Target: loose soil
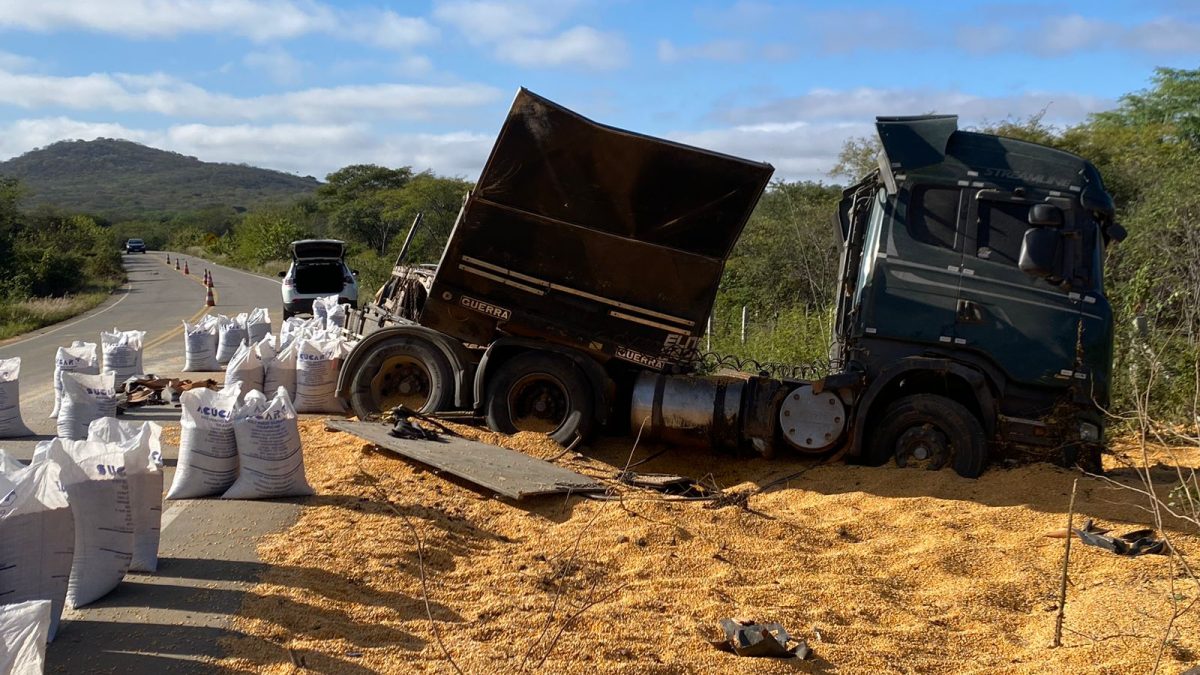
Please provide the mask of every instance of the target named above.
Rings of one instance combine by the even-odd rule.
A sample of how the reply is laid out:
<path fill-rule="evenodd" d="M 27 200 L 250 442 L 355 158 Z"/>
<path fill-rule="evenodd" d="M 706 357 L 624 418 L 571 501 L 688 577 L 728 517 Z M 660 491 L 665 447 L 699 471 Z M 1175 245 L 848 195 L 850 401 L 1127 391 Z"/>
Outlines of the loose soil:
<path fill-rule="evenodd" d="M 527 670 L 554 673 L 908 673 L 1149 672 L 1177 673 L 1200 661 L 1200 605 L 1183 613 L 1200 595 L 1176 557 L 1151 555 L 1131 559 L 1073 542 L 1063 647 L 1051 650 L 1064 541 L 1043 536 L 1064 526 L 1072 481 L 1079 479 L 1075 516 L 1122 533 L 1153 523 L 1145 497 L 1120 486 L 1139 482 L 1140 448 L 1121 444 L 1109 460 L 1109 482 L 1043 464 L 990 470 L 976 481 L 945 472 L 816 464 L 803 458 L 760 460 L 672 448 L 637 470 L 684 474 L 731 491 L 749 491 L 795 473 L 804 472 L 750 497 L 744 506 L 666 500 L 660 494 L 616 486 L 608 502 L 572 496 L 510 502 L 380 451 L 348 434 L 326 431 L 321 421 L 301 422 L 308 478 L 317 491 L 294 527 L 264 540 L 258 550 L 269 570 L 245 600 L 221 665 L 232 670 L 267 673 L 368 673 L 453 672 L 439 639 L 463 673 Z M 816 652 L 808 661 L 739 658 L 711 648 L 719 619 L 733 616 L 781 623 Z M 662 448 L 610 438 L 556 461 L 582 473 L 610 481 L 618 469 Z M 1153 449 L 1150 472 L 1161 495 L 1177 480 L 1174 467 L 1200 467 L 1200 449 Z M 546 458 L 561 454 L 561 448 L 536 433 L 506 437 L 457 426 L 467 434 Z M 1184 555 L 1200 550 L 1200 534 L 1194 524 L 1170 520 L 1165 532 Z"/>

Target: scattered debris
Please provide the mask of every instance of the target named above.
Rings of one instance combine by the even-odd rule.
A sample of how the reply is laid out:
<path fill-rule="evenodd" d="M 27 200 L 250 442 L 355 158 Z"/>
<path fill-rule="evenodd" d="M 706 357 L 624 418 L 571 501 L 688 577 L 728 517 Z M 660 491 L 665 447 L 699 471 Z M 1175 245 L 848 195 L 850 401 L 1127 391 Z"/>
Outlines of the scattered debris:
<path fill-rule="evenodd" d="M 660 473 L 639 473 L 631 471 L 622 471 L 615 477 L 618 482 L 635 487 L 650 489 L 674 496 L 700 500 L 716 498 L 720 494 L 719 490 L 708 488 L 695 479 L 683 475 Z"/>
<path fill-rule="evenodd" d="M 782 625 L 775 623 L 759 623 L 744 619 L 729 618 L 718 621 L 725 634 L 726 640 L 709 641 L 713 646 L 723 651 L 731 652 L 744 657 L 765 657 L 806 659 L 813 655 L 805 640 L 791 638 Z M 787 646 L 794 641 L 795 645 L 791 647 Z"/>
<path fill-rule="evenodd" d="M 599 492 L 606 490 L 603 483 L 564 468 L 513 450 L 461 438 L 438 438 L 438 442 L 396 437 L 393 426 L 382 423 L 338 420 L 327 422 L 328 427 L 347 432 L 401 456 L 432 466 L 513 499 L 546 494 Z"/>
<path fill-rule="evenodd" d="M 1108 550 L 1118 555 L 1130 557 L 1151 554 L 1167 555 L 1168 551 L 1165 540 L 1157 537 L 1155 531 L 1151 529 L 1143 529 L 1132 531 L 1116 537 L 1087 530 L 1091 523 L 1090 519 L 1084 528 L 1074 530 L 1083 544 Z"/>

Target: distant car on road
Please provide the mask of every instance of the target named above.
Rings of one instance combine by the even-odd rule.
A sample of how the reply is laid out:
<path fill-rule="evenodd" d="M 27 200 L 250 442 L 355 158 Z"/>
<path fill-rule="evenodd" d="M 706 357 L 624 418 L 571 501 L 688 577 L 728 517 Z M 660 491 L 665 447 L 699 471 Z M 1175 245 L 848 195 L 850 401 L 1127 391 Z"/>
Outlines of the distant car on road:
<path fill-rule="evenodd" d="M 125 247 L 125 253 L 134 253 L 136 252 L 144 254 L 146 253 L 146 247 L 144 242 L 142 239 L 133 238 L 126 240 Z"/>
<path fill-rule="evenodd" d="M 345 249 L 344 242 L 330 239 L 311 239 L 295 241 L 290 244 L 291 262 L 288 271 L 278 273 L 282 280 L 281 291 L 283 303 L 283 315 L 285 319 L 300 313 L 311 313 L 313 300 L 318 297 L 338 294 L 340 302 L 356 307 L 358 294 L 357 271 L 350 270 L 344 261 Z"/>

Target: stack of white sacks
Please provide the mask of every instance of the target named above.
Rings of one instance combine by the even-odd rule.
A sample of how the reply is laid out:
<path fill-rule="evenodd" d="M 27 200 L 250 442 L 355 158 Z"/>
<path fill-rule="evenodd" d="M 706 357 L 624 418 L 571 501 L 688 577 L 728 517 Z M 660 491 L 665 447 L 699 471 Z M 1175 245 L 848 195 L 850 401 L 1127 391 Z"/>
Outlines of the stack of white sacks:
<path fill-rule="evenodd" d="M 353 345 L 342 333 L 345 308 L 337 304 L 337 295 L 315 301 L 313 319 L 292 318 L 283 322 L 278 337 L 270 333 L 269 311 L 262 308 L 233 317 L 206 317 L 196 324 L 185 323 L 185 370 L 216 370 L 224 364 L 226 376 L 223 390 L 194 389 L 181 394 L 181 436 L 178 465 L 167 499 L 213 496 L 234 499 L 253 499 L 313 495 L 305 476 L 297 413 L 344 413 L 344 408 L 335 394 L 340 361 Z"/>
<path fill-rule="evenodd" d="M 131 424 L 108 417 L 91 422 L 84 440 L 55 439 L 39 443 L 28 467 L 0 451 L 0 600 L 0 633 L 17 648 L 0 655 L 0 666 L 27 668 L 13 672 L 39 672 L 45 642 L 54 639 L 64 606 L 75 608 L 94 602 L 113 590 L 129 571 L 153 572 L 157 569 L 163 481 L 160 426 L 151 422 Z"/>

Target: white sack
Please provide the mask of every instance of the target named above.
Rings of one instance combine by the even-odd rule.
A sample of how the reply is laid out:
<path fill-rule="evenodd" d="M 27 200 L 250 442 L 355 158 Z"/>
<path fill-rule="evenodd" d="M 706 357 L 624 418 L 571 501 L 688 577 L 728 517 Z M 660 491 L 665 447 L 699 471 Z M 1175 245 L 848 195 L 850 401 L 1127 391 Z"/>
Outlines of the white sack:
<path fill-rule="evenodd" d="M 21 418 L 19 388 L 19 378 L 21 362 L 20 356 L 8 359 L 0 359 L 0 438 L 11 438 L 32 435 L 32 431 L 26 426 Z"/>
<path fill-rule="evenodd" d="M 74 341 L 70 347 L 59 347 L 56 354 L 55 365 L 53 380 L 55 395 L 55 402 L 49 417 L 53 418 L 57 417 L 62 395 L 62 380 L 61 373 L 66 372 L 79 372 L 85 374 L 99 374 L 97 343 Z"/>
<path fill-rule="evenodd" d="M 271 332 L 271 320 L 268 308 L 257 308 L 249 313 L 246 322 L 246 326 L 249 344 L 257 344 L 266 336 Z"/>
<path fill-rule="evenodd" d="M 0 474 L 0 598 L 11 603 L 39 600 L 51 601 L 48 639 L 53 641 L 63 609 L 72 565 L 75 542 L 74 519 L 67 495 L 60 482 L 60 465 L 54 462 L 40 461 L 14 473 Z"/>
<path fill-rule="evenodd" d="M 286 391 L 280 388 L 272 399 L 268 399 L 260 392 L 247 393 L 245 405 L 235 411 L 233 421 L 240 466 L 237 481 L 223 494 L 224 499 L 255 499 L 313 495 L 314 491 L 306 480 L 297 416 Z"/>
<path fill-rule="evenodd" d="M 123 331 L 114 328 L 113 332 L 101 332 L 101 347 L 103 358 L 102 373 L 115 373 L 115 382 L 124 382 L 130 378 L 144 374 L 142 359 L 143 343 L 146 332 L 137 330 Z"/>
<path fill-rule="evenodd" d="M 228 362 L 226 367 L 225 386 L 229 387 L 237 383 L 243 395 L 256 390 L 260 392 L 263 388 L 264 371 L 263 361 L 258 350 L 255 345 L 243 343 L 232 358 Z"/>
<path fill-rule="evenodd" d="M 57 424 L 57 435 L 62 438 L 79 440 L 86 438 L 88 425 L 94 420 L 102 418 L 115 416 L 117 401 L 114 385 L 114 374 L 87 375 L 78 373 L 63 372 L 63 399 L 60 407 Z"/>
<path fill-rule="evenodd" d="M 119 421 L 111 416 L 91 422 L 88 431 L 88 440 L 111 444 L 123 449 L 125 458 L 125 474 L 129 484 L 129 496 L 133 527 L 133 544 L 130 571 L 153 572 L 157 570 L 164 482 L 161 445 L 162 426 L 152 422 L 135 423 Z"/>
<path fill-rule="evenodd" d="M 95 441 L 55 439 L 46 451 L 46 458 L 61 465 L 60 479 L 66 491 L 75 520 L 75 547 L 66 599 L 67 607 L 78 608 L 100 599 L 119 585 L 130 566 L 133 543 L 133 525 L 124 451 L 118 446 Z"/>
<path fill-rule="evenodd" d="M 217 371 L 221 369 L 216 357 L 218 345 L 218 322 L 215 317 L 207 316 L 194 325 L 183 320 L 185 347 L 185 364 L 183 370 L 190 372 L 202 372 Z"/>
<path fill-rule="evenodd" d="M 340 340 L 316 340 L 306 339 L 299 342 L 297 351 L 295 405 L 296 411 L 304 413 L 344 413 L 344 408 L 336 396 L 336 387 L 341 358 Z"/>
<path fill-rule="evenodd" d="M 51 602 L 44 600 L 34 600 L 25 602 L 0 605 L 0 673 L 7 675 L 42 675 L 52 613 Z"/>
<path fill-rule="evenodd" d="M 222 494 L 237 479 L 238 461 L 232 421 L 232 415 L 240 394 L 240 385 L 236 383 L 218 392 L 206 388 L 192 389 L 181 394 L 181 430 L 178 462 L 172 485 L 167 495 L 167 499 L 183 499 Z"/>
<path fill-rule="evenodd" d="M 270 360 L 264 360 L 264 379 L 262 392 L 275 392 L 282 386 L 288 394 L 289 398 L 295 399 L 296 383 L 296 369 L 298 341 L 291 341 L 280 349 Z"/>
<path fill-rule="evenodd" d="M 233 357 L 241 344 L 247 341 L 248 337 L 246 326 L 247 314 L 243 312 L 232 318 L 221 316 L 218 326 L 218 345 L 216 357 L 218 363 L 224 367 Z"/>

